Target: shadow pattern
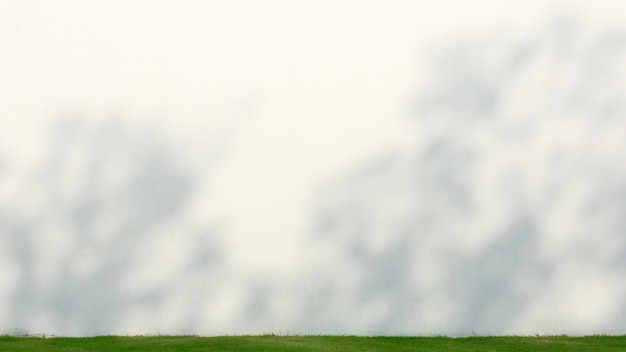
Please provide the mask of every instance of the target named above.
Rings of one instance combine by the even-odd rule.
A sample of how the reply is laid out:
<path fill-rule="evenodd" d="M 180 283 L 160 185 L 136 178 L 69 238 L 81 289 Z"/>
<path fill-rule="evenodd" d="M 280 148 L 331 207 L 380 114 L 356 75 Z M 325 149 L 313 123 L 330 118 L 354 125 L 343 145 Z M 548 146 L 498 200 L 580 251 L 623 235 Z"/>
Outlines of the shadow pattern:
<path fill-rule="evenodd" d="M 49 146 L 43 161 L 24 184 L 34 189 L 20 189 L 23 198 L 20 207 L 0 209 L 0 230 L 18 267 L 13 284 L 11 309 L 5 313 L 12 329 L 8 333 L 45 332 L 49 334 L 78 335 L 124 334 L 132 333 L 133 316 L 152 317 L 152 324 L 137 331 L 158 330 L 162 320 L 173 319 L 181 333 L 195 328 L 193 315 L 177 321 L 175 317 L 163 317 L 167 313 L 166 304 L 172 297 L 185 296 L 185 301 L 177 308 L 189 311 L 202 306 L 206 287 L 220 259 L 216 234 L 206 230 L 187 228 L 168 234 L 161 229 L 172 229 L 181 224 L 181 217 L 194 189 L 193 179 L 177 160 L 177 150 L 170 145 L 155 131 L 148 128 L 139 130 L 125 126 L 122 119 L 113 117 L 102 122 L 90 122 L 84 117 L 66 118 L 53 126 Z M 183 247 L 184 256 L 176 258 L 174 268 L 163 272 L 168 253 Z M 200 272 L 205 278 L 198 278 Z"/>
<path fill-rule="evenodd" d="M 537 34 L 523 38 L 501 34 L 450 44 L 435 51 L 432 62 L 432 76 L 415 101 L 416 138 L 413 150 L 377 158 L 349 174 L 330 182 L 319 194 L 317 221 L 311 237 L 325 263 L 319 263 L 312 276 L 319 278 L 328 309 L 316 314 L 318 326 L 346 315 L 361 323 L 353 332 L 369 334 L 442 334 L 454 336 L 508 334 L 623 334 L 626 286 L 622 279 L 626 274 L 626 229 L 622 214 L 626 214 L 626 171 L 618 151 L 625 150 L 625 84 L 626 35 L 619 33 L 586 34 L 573 19 L 562 19 Z M 340 330 L 356 326 L 344 320 Z"/>

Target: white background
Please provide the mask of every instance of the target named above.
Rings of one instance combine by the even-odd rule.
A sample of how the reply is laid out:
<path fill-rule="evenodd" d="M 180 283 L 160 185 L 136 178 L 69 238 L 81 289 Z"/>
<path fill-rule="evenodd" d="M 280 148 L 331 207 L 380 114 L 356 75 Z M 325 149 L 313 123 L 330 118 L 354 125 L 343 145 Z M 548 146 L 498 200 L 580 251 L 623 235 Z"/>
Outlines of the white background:
<path fill-rule="evenodd" d="M 626 334 L 626 169 L 622 160 L 626 145 L 626 27 L 626 6 L 620 1 L 184 1 L 6 1 L 0 2 L 0 308 L 0 333 L 39 333 L 61 335 L 135 334 L 241 334 L 254 333 L 463 335 L 476 334 Z"/>

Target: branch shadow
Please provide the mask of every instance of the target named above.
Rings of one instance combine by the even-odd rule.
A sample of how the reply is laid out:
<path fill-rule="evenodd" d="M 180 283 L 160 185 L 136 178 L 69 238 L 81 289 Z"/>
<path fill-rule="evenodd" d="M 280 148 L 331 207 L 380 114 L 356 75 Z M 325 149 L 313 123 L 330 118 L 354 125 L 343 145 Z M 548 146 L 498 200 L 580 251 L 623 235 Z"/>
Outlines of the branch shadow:
<path fill-rule="evenodd" d="M 353 332 L 361 334 L 466 335 L 624 333 L 625 286 L 621 279 L 625 274 L 624 221 L 614 214 L 625 214 L 624 195 L 626 170 L 614 151 L 626 148 L 623 132 L 626 124 L 619 116 L 626 112 L 625 80 L 626 33 L 585 33 L 573 18 L 557 20 L 543 30 L 523 38 L 501 33 L 471 41 L 452 43 L 435 51 L 429 83 L 415 101 L 416 144 L 412 150 L 370 160 L 359 169 L 329 182 L 319 193 L 311 243 L 320 253 L 313 269 L 328 308 L 316 313 L 313 324 L 323 326 L 325 321 L 338 321 L 341 328 L 354 327 L 344 316 L 359 321 Z M 593 297 L 600 292 L 606 301 L 600 302 Z"/>
<path fill-rule="evenodd" d="M 174 319 L 180 332 L 197 329 L 192 312 L 203 305 L 206 282 L 216 277 L 221 260 L 219 238 L 214 229 L 183 228 L 173 233 L 167 232 L 184 223 L 185 207 L 193 195 L 195 185 L 193 179 L 177 159 L 178 151 L 155 130 L 148 128 L 137 129 L 124 124 L 123 119 L 114 117 L 100 122 L 90 122 L 84 115 L 61 120 L 52 127 L 46 156 L 25 184 L 35 189 L 22 190 L 22 195 L 33 196 L 24 203 L 31 205 L 31 210 L 24 208 L 2 209 L 2 232 L 9 245 L 18 268 L 9 313 L 10 333 L 40 333 L 82 336 L 118 333 L 149 332 L 163 326 L 163 319 Z M 164 317 L 167 305 L 182 295 L 186 300 L 178 307 L 187 314 L 179 318 Z M 138 328 L 134 321 L 138 317 L 152 317 L 152 325 Z M 172 252 L 180 254 L 175 260 L 167 258 Z M 201 290 L 192 294 L 183 292 L 188 289 Z M 200 272 L 205 278 L 198 278 Z"/>

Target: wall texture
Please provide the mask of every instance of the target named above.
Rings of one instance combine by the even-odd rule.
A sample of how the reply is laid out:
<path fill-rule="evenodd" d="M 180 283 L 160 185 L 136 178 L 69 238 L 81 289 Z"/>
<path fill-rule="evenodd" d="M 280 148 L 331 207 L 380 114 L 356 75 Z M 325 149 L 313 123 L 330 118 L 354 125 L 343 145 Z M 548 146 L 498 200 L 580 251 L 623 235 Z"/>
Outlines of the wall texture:
<path fill-rule="evenodd" d="M 92 335 L 111 334 L 393 334 L 461 336 L 475 334 L 626 334 L 626 107 L 626 6 L 621 2 L 528 1 L 514 4 L 497 1 L 162 1 L 27 1 L 0 2 L 0 309 L 0 334 Z"/>

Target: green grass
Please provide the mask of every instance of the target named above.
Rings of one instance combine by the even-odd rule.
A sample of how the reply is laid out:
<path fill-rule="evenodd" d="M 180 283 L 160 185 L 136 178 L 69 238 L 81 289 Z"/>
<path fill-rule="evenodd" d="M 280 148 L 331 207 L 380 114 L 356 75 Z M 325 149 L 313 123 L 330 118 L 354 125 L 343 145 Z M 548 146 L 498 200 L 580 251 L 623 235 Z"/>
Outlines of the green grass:
<path fill-rule="evenodd" d="M 626 351 L 626 336 L 552 337 L 480 337 L 458 338 L 436 337 L 365 337 L 343 336 L 271 336 L 208 337 L 178 336 L 132 337 L 109 336 L 86 338 L 49 338 L 0 336 L 0 351 L 156 351 L 270 351 L 274 352 L 289 351 L 369 352 L 386 351 L 533 351 Z"/>

